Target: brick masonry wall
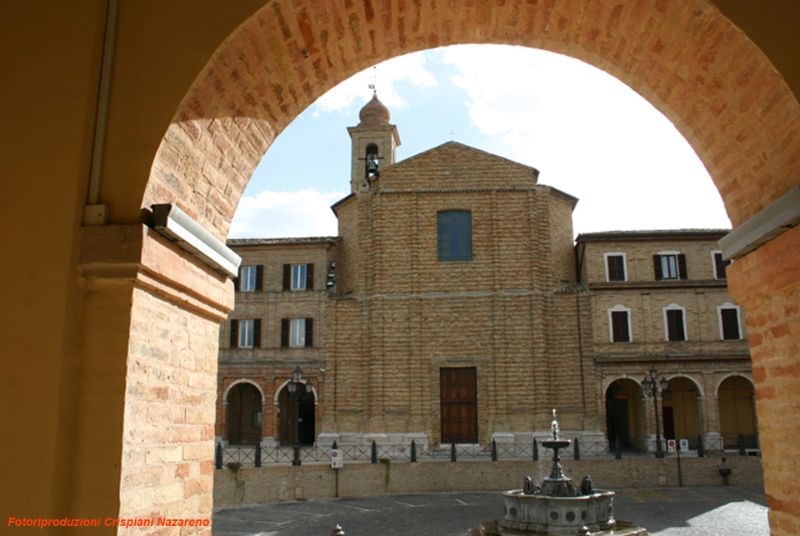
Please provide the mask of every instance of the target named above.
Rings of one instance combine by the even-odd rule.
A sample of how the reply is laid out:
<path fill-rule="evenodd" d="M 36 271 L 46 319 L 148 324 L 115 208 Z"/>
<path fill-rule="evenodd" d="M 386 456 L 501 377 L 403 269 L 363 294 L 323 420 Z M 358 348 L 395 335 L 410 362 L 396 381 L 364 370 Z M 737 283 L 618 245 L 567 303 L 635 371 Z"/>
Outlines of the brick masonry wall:
<path fill-rule="evenodd" d="M 135 313 L 131 321 L 132 344 L 128 360 L 128 375 L 124 422 L 125 426 L 124 447 L 121 470 L 120 517 L 151 517 L 155 512 L 160 516 L 182 518 L 205 518 L 211 506 L 214 438 L 213 423 L 216 396 L 217 348 L 214 335 L 219 327 L 215 321 L 198 317 L 175 306 L 169 306 L 148 292 L 135 290 L 133 308 Z M 174 328 L 167 332 L 165 325 Z"/>
<path fill-rule="evenodd" d="M 476 367 L 478 371 L 478 425 L 480 440 L 485 444 L 494 432 L 523 432 L 550 427 L 550 407 L 558 405 L 567 428 L 599 430 L 599 422 L 584 380 L 593 373 L 590 362 L 575 368 L 579 350 L 575 295 L 552 293 L 566 280 L 574 280 L 571 223 L 572 199 L 544 186 L 535 186 L 530 168 L 452 143 L 388 169 L 373 192 L 358 194 L 339 207 L 341 241 L 338 254 L 344 282 L 336 287 L 340 295 L 328 304 L 326 363 L 335 376 L 331 405 L 334 422 L 324 421 L 323 432 L 424 432 L 436 443 L 439 439 L 439 367 Z M 464 209 L 472 212 L 473 260 L 465 262 L 438 261 L 436 218 L 437 210 Z M 441 157 L 441 152 L 478 160 L 478 166 Z M 496 189 L 469 183 L 476 170 Z M 562 394 L 553 385 L 569 386 Z"/>
<path fill-rule="evenodd" d="M 262 434 L 263 438 L 276 438 L 278 433 L 275 400 L 278 392 L 289 378 L 294 368 L 299 365 L 313 384 L 318 386 L 325 376 L 319 373 L 325 365 L 324 353 L 325 339 L 325 307 L 328 297 L 326 286 L 327 262 L 333 258 L 334 240 L 315 240 L 310 243 L 306 239 L 294 241 L 280 241 L 270 244 L 253 241 L 236 245 L 236 252 L 242 256 L 242 265 L 263 266 L 262 290 L 251 292 L 236 292 L 236 309 L 230 314 L 231 319 L 261 319 L 261 342 L 257 348 L 230 348 L 230 321 L 224 322 L 220 330 L 220 342 L 216 436 L 227 440 L 225 396 L 230 386 L 244 379 L 258 386 L 263 393 Z M 314 322 L 313 346 L 301 348 L 281 348 L 281 321 L 285 318 L 312 318 Z M 283 264 L 314 264 L 313 288 L 305 291 L 284 291 L 283 286 Z M 317 417 L 325 410 L 324 389 L 317 389 Z"/>
<path fill-rule="evenodd" d="M 800 534 L 800 506 L 797 499 L 800 488 L 797 478 L 798 466 L 796 438 L 800 436 L 800 420 L 786 416 L 796 415 L 800 404 L 800 391 L 796 388 L 800 373 L 800 281 L 797 276 L 800 272 L 800 227 L 794 227 L 732 265 L 729 272 L 731 291 L 748 309 L 747 323 L 750 340 L 753 371 L 753 377 L 756 382 L 756 406 L 764 456 L 765 488 L 770 509 L 770 523 L 773 534 Z"/>

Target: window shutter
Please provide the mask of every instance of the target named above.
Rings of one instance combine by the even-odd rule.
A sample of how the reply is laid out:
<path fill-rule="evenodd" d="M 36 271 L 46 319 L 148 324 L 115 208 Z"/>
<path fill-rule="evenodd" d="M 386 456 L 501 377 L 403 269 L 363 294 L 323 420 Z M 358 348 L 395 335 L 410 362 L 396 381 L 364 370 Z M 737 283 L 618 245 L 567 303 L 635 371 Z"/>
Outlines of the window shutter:
<path fill-rule="evenodd" d="M 258 265 L 256 268 L 256 275 L 255 290 L 257 291 L 261 291 L 263 287 L 263 265 Z"/>
<path fill-rule="evenodd" d="M 313 318 L 305 318 L 305 347 L 313 347 Z"/>
<path fill-rule="evenodd" d="M 242 271 L 243 267 L 240 266 L 239 271 L 237 276 L 234 280 L 234 288 L 236 292 L 240 292 L 240 283 L 242 275 Z"/>
<path fill-rule="evenodd" d="M 678 262 L 679 278 L 684 280 L 688 278 L 687 265 L 686 258 L 685 254 L 680 254 L 676 257 L 678 257 Z"/>
<path fill-rule="evenodd" d="M 253 347 L 256 348 L 261 346 L 261 319 L 254 319 L 254 338 Z"/>
<path fill-rule="evenodd" d="M 657 280 L 662 280 L 663 276 L 661 268 L 661 255 L 654 255 L 653 258 L 655 278 Z"/>
<path fill-rule="evenodd" d="M 306 279 L 306 290 L 314 290 L 314 263 L 310 263 L 306 265 L 307 272 Z"/>
<path fill-rule="evenodd" d="M 283 264 L 283 290 L 290 290 L 291 286 L 291 264 Z"/>
<path fill-rule="evenodd" d="M 230 320 L 230 348 L 234 348 L 238 347 L 238 320 Z"/>
<path fill-rule="evenodd" d="M 290 320 L 285 318 L 281 320 L 281 347 L 285 348 L 289 346 L 289 336 Z"/>

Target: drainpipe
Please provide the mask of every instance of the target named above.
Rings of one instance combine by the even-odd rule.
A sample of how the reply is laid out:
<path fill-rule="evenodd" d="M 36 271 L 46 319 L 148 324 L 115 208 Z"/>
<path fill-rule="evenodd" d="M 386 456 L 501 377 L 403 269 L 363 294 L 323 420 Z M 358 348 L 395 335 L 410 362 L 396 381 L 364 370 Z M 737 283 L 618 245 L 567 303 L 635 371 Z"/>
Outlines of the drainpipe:
<path fill-rule="evenodd" d="M 83 225 L 102 225 L 106 223 L 107 216 L 106 212 L 107 206 L 99 203 L 100 197 L 101 176 L 106 139 L 108 114 L 109 107 L 117 31 L 118 11 L 118 0 L 108 0 L 107 5 L 100 75 L 94 129 L 87 202 L 84 208 Z"/>

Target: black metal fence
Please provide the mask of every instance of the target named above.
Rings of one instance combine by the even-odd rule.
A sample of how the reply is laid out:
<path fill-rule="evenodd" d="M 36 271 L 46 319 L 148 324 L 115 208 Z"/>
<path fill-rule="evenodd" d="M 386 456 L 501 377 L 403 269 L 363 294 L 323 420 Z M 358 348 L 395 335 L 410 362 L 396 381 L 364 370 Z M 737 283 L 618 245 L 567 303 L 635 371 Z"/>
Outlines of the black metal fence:
<path fill-rule="evenodd" d="M 374 441 L 367 445 L 323 446 L 302 446 L 297 448 L 300 463 L 330 463 L 332 449 L 337 448 L 344 461 L 378 463 L 383 460 L 418 462 L 433 461 L 484 460 L 531 460 L 548 459 L 552 457 L 552 450 L 545 447 L 537 440 L 527 444 L 512 442 L 497 442 L 493 440 L 489 445 L 455 444 L 436 446 L 419 446 L 413 441 L 408 445 L 379 445 Z M 215 466 L 219 469 L 230 464 L 260 467 L 264 464 L 289 464 L 294 461 L 294 447 L 260 445 L 249 447 L 245 446 L 225 447 L 220 443 L 216 446 Z M 562 460 L 568 457 L 578 460 L 583 457 L 620 459 L 624 457 L 650 455 L 656 451 L 654 439 L 648 439 L 647 452 L 621 448 L 617 441 L 580 441 L 575 437 L 570 448 L 561 451 Z M 734 452 L 740 455 L 759 455 L 757 436 L 740 435 L 736 447 L 726 446 L 722 438 L 711 440 L 698 437 L 688 440 L 688 449 L 680 449 L 683 453 L 703 457 L 709 453 Z M 666 454 L 671 453 L 666 439 L 662 438 L 662 449 Z"/>
<path fill-rule="evenodd" d="M 548 459 L 552 457 L 552 450 L 545 447 L 537 440 L 527 444 L 492 441 L 489 445 L 455 444 L 436 446 L 419 446 L 413 441 L 408 445 L 380 445 L 375 442 L 364 445 L 347 445 L 336 447 L 344 460 L 348 462 L 359 462 L 378 463 L 383 460 L 418 462 L 435 461 L 481 460 L 531 460 Z M 217 469 L 232 464 L 260 467 L 264 464 L 291 464 L 294 459 L 294 448 L 285 446 L 227 446 L 217 444 L 215 462 Z M 617 458 L 650 455 L 655 451 L 655 440 L 648 440 L 648 452 L 620 448 L 618 442 L 598 441 L 580 441 L 575 437 L 570 448 L 560 451 L 561 459 L 602 458 Z M 298 446 L 298 456 L 301 463 L 330 463 L 333 445 L 329 446 Z M 721 452 L 725 450 L 722 440 L 711 442 L 697 438 L 689 441 L 689 449 L 701 457 L 712 451 Z M 753 445 L 757 445 L 757 441 L 744 437 L 740 441 L 739 455 L 752 454 Z M 662 439 L 663 452 L 668 452 L 666 440 Z"/>

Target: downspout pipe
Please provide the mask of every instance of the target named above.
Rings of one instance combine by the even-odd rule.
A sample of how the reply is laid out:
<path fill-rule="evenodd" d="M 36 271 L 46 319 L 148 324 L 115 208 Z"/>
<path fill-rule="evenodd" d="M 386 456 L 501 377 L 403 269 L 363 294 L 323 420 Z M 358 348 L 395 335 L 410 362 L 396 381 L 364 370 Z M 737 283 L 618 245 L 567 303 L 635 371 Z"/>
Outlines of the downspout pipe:
<path fill-rule="evenodd" d="M 106 206 L 100 203 L 100 193 L 107 129 L 108 115 L 117 36 L 119 4 L 118 0 L 108 0 L 107 4 L 100 75 L 95 119 L 88 191 L 84 215 L 84 225 L 101 225 L 106 223 Z"/>

